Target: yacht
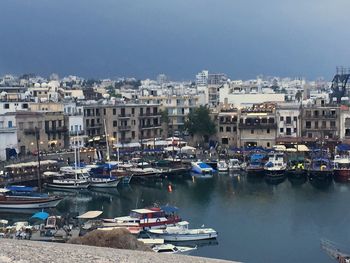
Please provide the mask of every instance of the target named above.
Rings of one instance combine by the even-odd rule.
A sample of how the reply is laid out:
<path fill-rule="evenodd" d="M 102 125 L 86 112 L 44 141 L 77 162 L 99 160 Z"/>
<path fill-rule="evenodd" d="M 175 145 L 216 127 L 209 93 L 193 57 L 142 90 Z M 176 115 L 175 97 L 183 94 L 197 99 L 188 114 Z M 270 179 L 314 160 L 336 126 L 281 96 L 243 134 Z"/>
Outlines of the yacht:
<path fill-rule="evenodd" d="M 237 171 L 241 170 L 241 166 L 239 160 L 237 159 L 229 159 L 229 164 L 228 166 L 230 171 Z"/>
<path fill-rule="evenodd" d="M 268 160 L 264 167 L 266 175 L 267 176 L 273 178 L 284 176 L 287 168 L 286 162 L 285 164 L 284 159 L 284 154 L 282 153 L 277 152 L 273 152 L 268 155 Z"/>
<path fill-rule="evenodd" d="M 212 167 L 205 163 L 200 161 L 196 161 L 198 162 L 191 162 L 191 172 L 193 172 L 195 174 L 205 176 L 209 176 L 211 177 L 215 171 Z"/>
<path fill-rule="evenodd" d="M 70 174 L 66 174 L 53 172 L 44 172 L 44 176 L 49 176 L 53 178 L 50 181 L 45 184 L 45 186 L 50 188 L 67 189 L 84 189 L 88 188 L 90 184 L 87 179 L 88 178 L 82 177 L 84 178 L 79 178 L 77 173 L 75 173 L 75 176 Z"/>
<path fill-rule="evenodd" d="M 221 160 L 217 162 L 217 168 L 218 172 L 228 172 L 229 167 L 228 166 L 226 162 L 227 161 Z"/>
<path fill-rule="evenodd" d="M 173 226 L 168 226 L 164 229 L 152 229 L 148 230 L 148 232 L 152 237 L 157 238 L 161 238 L 165 240 L 163 241 L 191 241 L 217 238 L 218 234 L 215 230 L 211 228 L 189 229 L 188 227 L 189 223 L 186 221 L 182 221 Z"/>
<path fill-rule="evenodd" d="M 192 251 L 197 249 L 197 247 L 192 247 L 176 246 L 172 244 L 162 244 L 160 245 L 154 245 L 152 248 L 153 251 L 158 253 L 169 254 L 174 254 L 181 253 L 186 254 L 184 253 L 189 253 Z"/>

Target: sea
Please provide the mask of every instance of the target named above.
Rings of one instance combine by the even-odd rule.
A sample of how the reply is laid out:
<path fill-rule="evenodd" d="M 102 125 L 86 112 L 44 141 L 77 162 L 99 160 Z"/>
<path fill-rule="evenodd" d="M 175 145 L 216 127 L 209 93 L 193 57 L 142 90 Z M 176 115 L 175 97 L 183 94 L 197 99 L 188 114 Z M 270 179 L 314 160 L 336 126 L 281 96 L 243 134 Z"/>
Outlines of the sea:
<path fill-rule="evenodd" d="M 90 210 L 102 210 L 105 218 L 128 215 L 131 209 L 148 207 L 154 205 L 169 205 L 178 207 L 180 217 L 190 223 L 191 228 L 211 227 L 220 233 L 217 239 L 190 244 L 199 247 L 190 255 L 246 262 L 335 262 L 321 248 L 320 243 L 321 239 L 327 239 L 336 243 L 342 251 L 350 251 L 350 185 L 331 181 L 326 183 L 310 182 L 306 179 L 292 180 L 286 177 L 278 182 L 269 182 L 265 178 L 253 177 L 238 173 L 236 174 L 221 174 L 215 175 L 211 178 L 199 178 L 186 175 L 154 181 L 142 181 L 125 185 L 119 185 L 117 190 L 105 190 L 107 189 L 64 192 L 56 191 L 51 193 L 64 195 L 65 199 L 53 210 L 47 212 L 51 214 L 75 213 L 80 214 Z M 0 219 L 21 220 L 30 220 L 30 212 L 17 213 L 9 212 L 0 212 Z"/>

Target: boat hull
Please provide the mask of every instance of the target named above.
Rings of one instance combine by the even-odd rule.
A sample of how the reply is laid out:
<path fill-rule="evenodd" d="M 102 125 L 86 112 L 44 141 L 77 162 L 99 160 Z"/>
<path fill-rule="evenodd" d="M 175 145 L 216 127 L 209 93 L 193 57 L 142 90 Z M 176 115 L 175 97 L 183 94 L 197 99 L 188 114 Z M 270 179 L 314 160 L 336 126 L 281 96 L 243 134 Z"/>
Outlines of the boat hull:
<path fill-rule="evenodd" d="M 184 241 L 195 241 L 199 240 L 214 239 L 218 237 L 217 233 L 203 234 L 155 234 L 151 233 L 151 236 L 164 239 L 164 241 L 171 241 L 175 242 Z"/>
<path fill-rule="evenodd" d="M 114 179 L 116 180 L 103 181 L 99 182 L 95 181 L 90 181 L 89 184 L 90 182 L 90 187 L 93 188 L 113 188 L 117 187 L 120 181 L 119 179 Z"/>
<path fill-rule="evenodd" d="M 333 171 L 329 170 L 309 170 L 308 173 L 309 178 L 311 179 L 326 180 L 333 177 Z"/>
<path fill-rule="evenodd" d="M 45 186 L 50 188 L 63 189 L 86 189 L 91 185 L 87 182 L 85 183 L 74 183 L 76 184 L 70 183 L 46 183 Z"/>
<path fill-rule="evenodd" d="M 59 197 L 55 198 L 52 198 L 44 200 L 36 200 L 18 201 L 12 201 L 14 202 L 8 201 L 0 201 L 0 209 L 33 209 L 48 208 L 52 208 L 57 206 L 63 198 Z"/>
<path fill-rule="evenodd" d="M 265 171 L 264 168 L 251 168 L 247 167 L 246 170 L 248 176 L 263 176 L 265 175 Z"/>
<path fill-rule="evenodd" d="M 338 169 L 334 170 L 334 180 L 338 182 L 350 182 L 350 169 Z"/>

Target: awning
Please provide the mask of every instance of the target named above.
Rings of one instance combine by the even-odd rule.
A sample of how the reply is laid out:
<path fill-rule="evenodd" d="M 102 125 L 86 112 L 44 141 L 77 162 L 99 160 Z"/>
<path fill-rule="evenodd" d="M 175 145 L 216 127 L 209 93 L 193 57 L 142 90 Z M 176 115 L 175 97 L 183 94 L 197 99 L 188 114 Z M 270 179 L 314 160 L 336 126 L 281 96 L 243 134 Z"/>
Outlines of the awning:
<path fill-rule="evenodd" d="M 32 218 L 36 218 L 42 220 L 46 220 L 49 216 L 49 214 L 45 212 L 39 212 L 35 213 L 32 217 Z"/>
<path fill-rule="evenodd" d="M 4 219 L 0 220 L 0 224 L 7 225 L 8 224 L 8 220 L 2 220 Z"/>
<path fill-rule="evenodd" d="M 273 147 L 275 151 L 286 151 L 286 146 L 282 145 L 274 145 Z"/>
<path fill-rule="evenodd" d="M 304 152 L 309 151 L 309 148 L 305 145 L 295 145 L 295 149 L 296 147 L 297 151 Z"/>
<path fill-rule="evenodd" d="M 91 219 L 95 218 L 99 216 L 104 212 L 102 211 L 89 211 L 77 217 L 80 219 Z"/>
<path fill-rule="evenodd" d="M 176 207 L 170 206 L 166 205 L 168 206 L 162 206 L 161 209 L 162 210 L 166 213 L 168 214 L 170 213 L 174 213 L 178 211 L 179 209 Z"/>
<path fill-rule="evenodd" d="M 164 148 L 164 151 L 180 151 L 180 148 L 171 146 Z"/>

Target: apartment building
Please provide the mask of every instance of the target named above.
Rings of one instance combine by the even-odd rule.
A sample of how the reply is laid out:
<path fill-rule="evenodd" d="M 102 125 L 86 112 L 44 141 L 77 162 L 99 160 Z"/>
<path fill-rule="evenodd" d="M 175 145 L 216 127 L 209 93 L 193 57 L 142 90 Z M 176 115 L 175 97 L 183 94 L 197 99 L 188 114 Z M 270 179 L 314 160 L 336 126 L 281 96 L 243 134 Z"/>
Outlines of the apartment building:
<path fill-rule="evenodd" d="M 300 137 L 301 131 L 301 105 L 296 103 L 279 103 L 276 107 L 277 132 L 277 139 L 276 137 L 277 142 L 295 142 Z"/>

